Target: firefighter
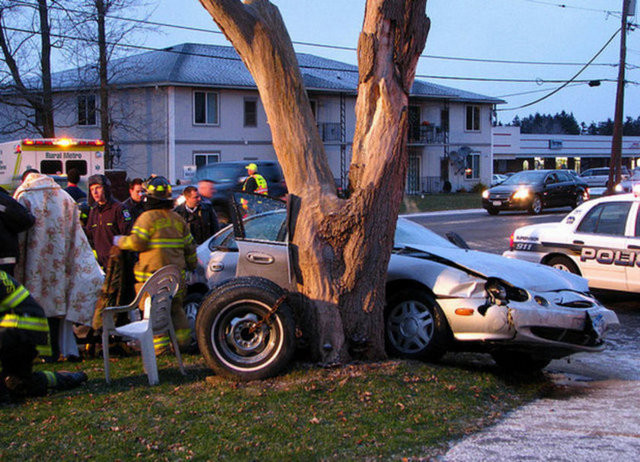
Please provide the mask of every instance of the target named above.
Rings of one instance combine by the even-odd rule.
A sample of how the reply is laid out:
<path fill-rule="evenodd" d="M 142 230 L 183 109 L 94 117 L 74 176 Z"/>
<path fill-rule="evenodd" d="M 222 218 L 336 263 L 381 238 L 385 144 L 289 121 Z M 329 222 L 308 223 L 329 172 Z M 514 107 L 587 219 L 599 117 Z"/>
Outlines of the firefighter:
<path fill-rule="evenodd" d="M 134 273 L 136 281 L 136 292 L 140 289 L 146 280 L 156 271 L 166 265 L 175 264 L 181 269 L 183 275 L 179 290 L 172 302 L 172 318 L 180 346 L 188 346 L 190 339 L 190 331 L 188 322 L 182 306 L 185 283 L 185 270 L 194 271 L 197 263 L 195 242 L 184 219 L 172 210 L 173 206 L 171 186 L 165 177 L 157 176 L 150 179 L 146 184 L 145 210 L 137 219 L 130 234 L 126 236 L 116 236 L 113 243 L 121 249 L 139 252 L 139 257 L 134 267 Z M 170 346 L 169 337 L 165 335 L 154 338 L 154 345 L 158 354 L 168 350 Z"/>
<path fill-rule="evenodd" d="M 242 191 L 247 192 L 258 194 L 268 195 L 268 188 L 267 183 L 263 176 L 257 173 L 258 166 L 254 163 L 251 163 L 246 166 L 248 176 L 245 180 L 242 187 Z"/>
<path fill-rule="evenodd" d="M 0 402 L 18 399 L 25 396 L 44 396 L 49 388 L 60 390 L 76 387 L 87 380 L 85 372 L 33 372 L 32 367 L 34 359 L 39 355 L 51 355 L 51 348 L 48 341 L 49 326 L 43 309 L 28 292 L 26 288 L 17 282 L 14 278 L 4 271 L 0 270 L 0 362 L 2 369 L 0 376 Z"/>

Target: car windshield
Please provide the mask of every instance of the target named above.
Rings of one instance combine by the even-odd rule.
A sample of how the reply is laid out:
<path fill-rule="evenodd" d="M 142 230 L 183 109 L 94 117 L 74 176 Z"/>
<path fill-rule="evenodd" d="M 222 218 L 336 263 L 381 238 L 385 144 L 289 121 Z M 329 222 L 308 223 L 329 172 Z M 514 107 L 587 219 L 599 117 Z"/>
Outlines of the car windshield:
<path fill-rule="evenodd" d="M 398 247 L 416 245 L 430 245 L 440 247 L 455 248 L 456 246 L 444 238 L 424 227 L 407 219 L 399 218 L 397 224 L 394 240 L 394 247 Z"/>
<path fill-rule="evenodd" d="M 219 183 L 232 182 L 236 182 L 240 172 L 240 176 L 244 170 L 233 165 L 226 166 L 216 165 L 202 167 L 196 171 L 196 180 L 207 179 Z"/>
<path fill-rule="evenodd" d="M 632 180 L 640 180 L 640 171 L 635 171 L 631 177 L 629 178 Z"/>
<path fill-rule="evenodd" d="M 546 171 L 539 171 L 532 170 L 528 171 L 523 171 L 516 173 L 505 180 L 501 185 L 528 184 L 534 184 L 541 183 L 544 179 L 547 173 Z"/>

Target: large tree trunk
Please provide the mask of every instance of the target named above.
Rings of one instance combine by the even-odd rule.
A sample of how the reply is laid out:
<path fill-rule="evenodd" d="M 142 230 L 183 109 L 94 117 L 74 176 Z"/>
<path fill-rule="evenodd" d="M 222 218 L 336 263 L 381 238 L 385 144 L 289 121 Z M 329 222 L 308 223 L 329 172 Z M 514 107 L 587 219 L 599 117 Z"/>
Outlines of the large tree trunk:
<path fill-rule="evenodd" d="M 113 168 L 113 154 L 111 151 L 111 128 L 109 98 L 108 79 L 108 63 L 106 37 L 106 19 L 107 7 L 103 0 L 96 0 L 95 3 L 98 34 L 99 64 L 99 90 L 100 104 L 99 108 L 101 132 L 101 138 L 105 146 L 105 168 Z"/>
<path fill-rule="evenodd" d="M 51 73 L 51 53 L 50 30 L 48 12 L 48 8 L 46 0 L 38 0 L 38 6 L 40 22 L 41 50 L 41 77 L 43 89 L 42 92 L 41 115 L 42 119 L 42 131 L 45 138 L 55 138 L 55 130 L 53 100 Z"/>
<path fill-rule="evenodd" d="M 333 178 L 308 100 L 291 42 L 278 10 L 268 0 L 200 0 L 238 52 L 255 80 L 271 127 L 274 147 L 283 169 L 289 191 L 295 198 L 295 231 L 292 242 L 297 256 L 296 266 L 300 292 L 308 299 L 314 331 L 311 335 L 316 359 L 327 363 L 344 362 L 354 355 L 368 360 L 385 357 L 383 332 L 384 286 L 408 161 L 406 147 L 408 94 L 414 78 L 418 58 L 424 47 L 430 23 L 425 15 L 426 0 L 368 0 L 358 51 L 360 76 L 356 109 L 357 121 L 350 174 L 350 197 L 344 200 L 337 197 Z"/>

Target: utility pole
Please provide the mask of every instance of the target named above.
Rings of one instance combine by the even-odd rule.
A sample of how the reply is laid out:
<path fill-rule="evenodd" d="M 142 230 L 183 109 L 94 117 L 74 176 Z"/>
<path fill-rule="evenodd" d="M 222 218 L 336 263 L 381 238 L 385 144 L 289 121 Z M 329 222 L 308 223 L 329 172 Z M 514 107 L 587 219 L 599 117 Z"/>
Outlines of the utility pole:
<path fill-rule="evenodd" d="M 626 55 L 627 17 L 629 13 L 629 6 L 630 0 L 623 0 L 621 27 L 620 50 L 619 69 L 617 83 L 614 122 L 612 141 L 609 177 L 607 185 L 607 194 L 613 194 L 615 185 L 621 182 L 622 148 L 623 115 Z"/>

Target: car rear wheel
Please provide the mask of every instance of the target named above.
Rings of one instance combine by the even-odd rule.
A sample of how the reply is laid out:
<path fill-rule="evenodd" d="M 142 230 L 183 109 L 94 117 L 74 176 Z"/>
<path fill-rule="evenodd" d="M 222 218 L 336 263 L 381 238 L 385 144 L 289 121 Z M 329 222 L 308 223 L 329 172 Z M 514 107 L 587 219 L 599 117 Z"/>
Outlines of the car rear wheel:
<path fill-rule="evenodd" d="M 433 298 L 424 291 L 404 289 L 390 295 L 385 313 L 385 337 L 388 354 L 394 356 L 417 359 L 437 360 L 446 352 L 450 336 L 450 332 L 445 316 Z"/>
<path fill-rule="evenodd" d="M 276 375 L 289 364 L 295 350 L 295 324 L 291 309 L 285 300 L 280 300 L 284 293 L 282 289 L 270 281 L 255 277 L 233 279 L 219 286 L 208 294 L 202 303 L 196 324 L 198 344 L 206 362 L 217 374 L 238 380 L 259 380 Z M 279 303 L 277 310 L 272 310 Z"/>
<path fill-rule="evenodd" d="M 573 208 L 576 208 L 585 202 L 585 192 L 580 190 L 579 189 L 576 193 L 576 196 L 573 204 Z"/>
<path fill-rule="evenodd" d="M 540 358 L 533 358 L 530 354 L 522 352 L 504 351 L 497 351 L 490 354 L 498 366 L 506 370 L 514 372 L 537 372 L 545 368 L 551 361 L 550 359 Z"/>
<path fill-rule="evenodd" d="M 529 213 L 535 215 L 536 215 L 540 214 L 543 208 L 542 200 L 541 199 L 539 195 L 535 195 L 529 207 Z"/>
<path fill-rule="evenodd" d="M 574 262 L 567 257 L 563 256 L 554 256 L 546 262 L 547 265 L 560 270 L 569 272 L 580 275 L 581 274 L 578 268 Z"/>

